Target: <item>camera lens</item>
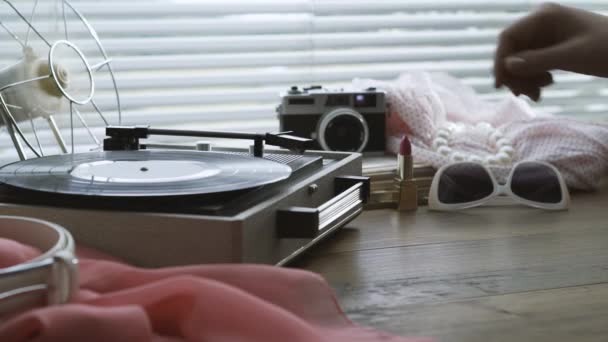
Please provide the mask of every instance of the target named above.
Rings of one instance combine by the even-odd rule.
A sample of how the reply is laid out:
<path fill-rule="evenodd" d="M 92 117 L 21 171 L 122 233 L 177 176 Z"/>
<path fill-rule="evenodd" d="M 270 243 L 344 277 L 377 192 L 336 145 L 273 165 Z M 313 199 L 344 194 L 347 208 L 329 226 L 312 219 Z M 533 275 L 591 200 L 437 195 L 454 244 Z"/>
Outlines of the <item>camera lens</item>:
<path fill-rule="evenodd" d="M 344 116 L 344 115 L 336 118 L 330 122 L 329 122 L 325 131 L 325 140 L 329 149 L 343 151 L 357 151 L 362 144 L 364 139 L 363 129 L 363 125 L 358 119 L 351 116 Z"/>
<path fill-rule="evenodd" d="M 339 108 L 324 115 L 319 121 L 318 136 L 319 143 L 324 150 L 336 151 L 361 152 L 367 144 L 368 138 L 368 127 L 362 115 L 355 111 L 349 108 Z"/>

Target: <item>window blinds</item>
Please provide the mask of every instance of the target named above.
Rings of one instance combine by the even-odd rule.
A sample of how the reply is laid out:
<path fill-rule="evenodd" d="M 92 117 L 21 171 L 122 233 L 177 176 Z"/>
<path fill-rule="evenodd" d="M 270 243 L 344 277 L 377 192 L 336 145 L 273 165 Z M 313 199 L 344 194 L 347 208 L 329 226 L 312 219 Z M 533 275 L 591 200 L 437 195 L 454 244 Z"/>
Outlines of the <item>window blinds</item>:
<path fill-rule="evenodd" d="M 86 16 L 98 33 L 113 61 L 121 94 L 124 124 L 148 124 L 158 127 L 182 127 L 206 129 L 232 129 L 248 131 L 276 130 L 278 126 L 275 111 L 279 92 L 292 85 L 319 84 L 338 87 L 356 77 L 390 79 L 405 71 L 420 70 L 449 72 L 474 87 L 489 99 L 496 99 L 505 94 L 494 90 L 491 76 L 492 58 L 497 35 L 505 27 L 541 1 L 507 0 L 367 0 L 224 0 L 220 2 L 201 0 L 166 0 L 106 1 L 72 0 L 72 4 Z M 554 86 L 544 93 L 541 109 L 556 114 L 601 119 L 608 109 L 608 88 L 603 80 L 574 74 L 560 73 Z M 116 104 L 107 78 L 97 82 L 97 103 L 105 110 L 112 111 Z M 570 0 L 562 3 L 597 11 L 608 11 L 608 2 L 601 0 Z M 86 33 L 81 26 L 74 25 L 69 37 L 86 52 L 93 51 L 94 45 L 84 39 Z M 5 51 L 15 51 L 14 43 L 6 36 L 0 42 L 0 66 L 11 59 Z M 75 141 L 91 147 L 85 130 L 77 127 Z M 0 145 L 3 150 L 11 149 L 10 140 L 4 133 Z M 60 116 L 57 123 L 64 129 L 69 127 L 69 118 Z M 41 132 L 43 143 L 52 144 L 52 133 Z M 103 137 L 102 124 L 98 119 L 94 133 Z M 86 118 L 95 116 L 90 109 L 83 109 Z M 2 13 L 4 22 L 15 20 Z M 38 22 L 54 19 L 41 17 Z"/>

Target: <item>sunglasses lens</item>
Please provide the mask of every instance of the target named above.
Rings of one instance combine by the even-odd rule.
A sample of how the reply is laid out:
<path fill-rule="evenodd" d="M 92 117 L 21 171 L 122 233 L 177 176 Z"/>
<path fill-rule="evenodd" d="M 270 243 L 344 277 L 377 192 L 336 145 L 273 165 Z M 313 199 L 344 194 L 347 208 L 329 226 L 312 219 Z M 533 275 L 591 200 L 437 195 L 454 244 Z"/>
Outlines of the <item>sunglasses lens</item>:
<path fill-rule="evenodd" d="M 480 165 L 472 163 L 458 163 L 450 166 L 444 170 L 439 179 L 438 196 L 440 202 L 446 204 L 458 204 L 474 202 L 485 198 L 491 195 L 494 189 L 494 185 L 490 176 L 486 170 Z"/>
<path fill-rule="evenodd" d="M 530 162 L 518 165 L 514 171 L 511 182 L 511 189 L 514 194 L 526 200 L 542 203 L 560 203 L 562 200 L 562 190 L 558 175 L 553 169 L 548 166 L 543 164 Z"/>

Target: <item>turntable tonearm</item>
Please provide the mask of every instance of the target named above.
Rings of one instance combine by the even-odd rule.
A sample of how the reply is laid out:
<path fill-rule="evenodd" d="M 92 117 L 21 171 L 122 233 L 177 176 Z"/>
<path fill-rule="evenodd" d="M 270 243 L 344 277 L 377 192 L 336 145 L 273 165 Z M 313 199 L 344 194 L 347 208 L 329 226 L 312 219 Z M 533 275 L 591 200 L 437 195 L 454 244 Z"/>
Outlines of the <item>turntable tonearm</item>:
<path fill-rule="evenodd" d="M 141 266 L 163 266 L 199 263 L 245 262 L 283 265 L 357 216 L 369 195 L 369 180 L 361 175 L 361 156 L 356 153 L 317 151 L 303 152 L 311 141 L 286 134 L 260 134 L 166 130 L 143 127 L 111 127 L 106 127 L 105 151 L 43 157 L 10 164 L 0 168 L 0 205 L 3 214 L 30 216 L 55 222 L 67 228 L 78 242 L 101 250 Z M 201 150 L 193 146 L 161 146 L 138 141 L 155 134 L 251 139 L 255 141 L 253 150 L 214 147 Z M 263 141 L 286 149 L 265 150 Z"/>

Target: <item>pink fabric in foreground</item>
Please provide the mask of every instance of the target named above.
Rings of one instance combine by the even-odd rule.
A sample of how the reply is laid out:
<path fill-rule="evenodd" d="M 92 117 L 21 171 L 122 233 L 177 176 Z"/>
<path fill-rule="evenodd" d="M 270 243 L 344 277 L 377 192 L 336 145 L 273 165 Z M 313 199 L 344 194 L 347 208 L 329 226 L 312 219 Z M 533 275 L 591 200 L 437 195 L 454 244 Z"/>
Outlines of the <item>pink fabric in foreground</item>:
<path fill-rule="evenodd" d="M 429 340 L 404 338 L 357 326 L 345 317 L 327 283 L 318 275 L 305 271 L 258 265 L 212 265 L 151 269 L 143 269 L 130 266 L 97 252 L 81 248 L 77 251 L 81 259 L 80 274 L 80 290 L 72 304 L 35 309 L 18 314 L 0 324 L 0 341 L 66 341 L 90 342 L 187 341 L 222 342 L 229 341 L 304 341 L 309 342 L 370 341 L 420 342 Z M 31 248 L 6 239 L 0 239 L 0 268 L 30 259 L 39 253 Z"/>

